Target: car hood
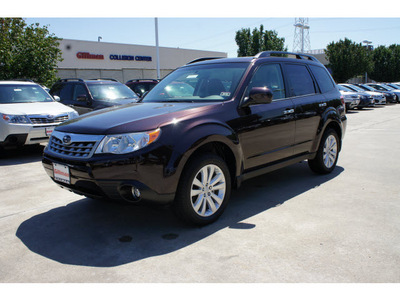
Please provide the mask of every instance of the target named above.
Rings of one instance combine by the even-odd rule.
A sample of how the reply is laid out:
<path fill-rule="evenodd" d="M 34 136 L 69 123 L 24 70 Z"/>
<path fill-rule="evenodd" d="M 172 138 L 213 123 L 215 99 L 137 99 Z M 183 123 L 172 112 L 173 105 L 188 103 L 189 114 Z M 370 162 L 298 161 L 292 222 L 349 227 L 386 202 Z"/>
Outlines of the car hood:
<path fill-rule="evenodd" d="M 57 127 L 57 131 L 72 133 L 104 135 L 109 134 L 115 134 L 133 132 L 139 132 L 151 130 L 161 127 L 164 125 L 176 122 L 181 119 L 193 114 L 198 114 L 205 110 L 210 106 L 218 106 L 222 103 L 202 103 L 198 104 L 192 103 L 133 103 L 126 105 L 102 109 L 82 116 L 72 120 L 68 121 Z"/>
<path fill-rule="evenodd" d="M 64 113 L 70 112 L 74 112 L 75 110 L 67 106 L 57 102 L 35 102 L 33 103 L 20 103 L 4 104 L 0 104 L 0 113 L 6 114 L 19 115 L 45 115 L 43 114 L 52 115 L 58 115 Z"/>
<path fill-rule="evenodd" d="M 374 96 L 381 96 L 382 94 L 382 93 L 371 91 L 366 91 L 367 94 Z"/>
<path fill-rule="evenodd" d="M 358 93 L 353 92 L 341 91 L 339 92 L 344 96 L 353 96 L 358 97 Z"/>

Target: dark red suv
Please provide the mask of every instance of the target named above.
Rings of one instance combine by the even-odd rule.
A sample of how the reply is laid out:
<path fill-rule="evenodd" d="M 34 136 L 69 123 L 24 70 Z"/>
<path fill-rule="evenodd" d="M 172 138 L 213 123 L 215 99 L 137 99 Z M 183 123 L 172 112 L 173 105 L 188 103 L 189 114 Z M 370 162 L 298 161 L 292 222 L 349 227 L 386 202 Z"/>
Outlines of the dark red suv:
<path fill-rule="evenodd" d="M 130 202 L 151 201 L 165 204 L 170 203 L 180 217 L 191 223 L 203 225 L 213 222 L 221 215 L 229 200 L 232 187 L 239 187 L 242 181 L 307 159 L 312 170 L 318 173 L 329 173 L 335 168 L 346 127 L 345 107 L 339 91 L 327 70 L 314 57 L 298 53 L 276 52 L 262 52 L 254 57 L 201 60 L 181 67 L 170 74 L 153 88 L 140 102 L 121 107 L 95 112 L 62 124 L 55 129 L 44 152 L 43 165 L 49 176 L 58 184 L 74 192 L 88 197 L 121 200 Z"/>

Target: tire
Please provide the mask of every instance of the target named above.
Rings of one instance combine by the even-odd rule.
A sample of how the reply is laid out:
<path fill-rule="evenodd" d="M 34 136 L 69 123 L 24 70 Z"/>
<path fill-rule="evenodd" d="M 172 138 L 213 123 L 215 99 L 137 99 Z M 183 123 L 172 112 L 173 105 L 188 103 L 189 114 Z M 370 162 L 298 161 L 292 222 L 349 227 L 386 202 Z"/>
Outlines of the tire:
<path fill-rule="evenodd" d="M 223 212 L 229 200 L 231 191 L 231 178 L 229 170 L 224 160 L 220 157 L 214 154 L 209 153 L 200 156 L 189 162 L 183 171 L 176 195 L 174 205 L 174 209 L 179 218 L 192 225 L 198 225 L 203 226 L 211 223 L 217 220 Z"/>
<path fill-rule="evenodd" d="M 311 160 L 308 160 L 308 164 L 312 171 L 319 174 L 327 174 L 332 172 L 336 166 L 339 154 L 339 139 L 337 134 L 335 130 L 328 128 L 325 132 L 322 138 L 315 158 Z"/>

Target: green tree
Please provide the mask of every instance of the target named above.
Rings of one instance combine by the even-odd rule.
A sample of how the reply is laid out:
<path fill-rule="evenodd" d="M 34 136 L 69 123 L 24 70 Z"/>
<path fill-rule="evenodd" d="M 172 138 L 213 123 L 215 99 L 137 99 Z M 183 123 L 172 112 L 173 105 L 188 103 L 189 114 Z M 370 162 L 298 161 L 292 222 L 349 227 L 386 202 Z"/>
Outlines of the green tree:
<path fill-rule="evenodd" d="M 238 52 L 237 50 L 238 57 L 247 56 L 253 56 L 262 51 L 274 50 L 275 51 L 287 51 L 287 48 L 284 47 L 285 39 L 278 37 L 277 31 L 272 31 L 264 30 L 263 25 L 260 25 L 260 28 L 254 28 L 252 32 L 251 32 L 250 28 L 243 28 L 236 32 L 235 40 L 238 46 Z"/>
<path fill-rule="evenodd" d="M 345 82 L 351 78 L 359 75 L 363 75 L 367 72 L 369 73 L 372 71 L 373 65 L 372 57 L 368 50 L 360 43 L 353 42 L 349 39 L 345 38 L 345 41 L 341 40 L 338 42 L 333 42 L 328 45 L 325 52 L 327 57 L 329 61 L 329 66 L 327 66 L 331 68 L 333 78 L 338 82 Z"/>
<path fill-rule="evenodd" d="M 383 82 L 400 81 L 400 45 L 393 44 L 388 47 L 380 46 L 374 49 L 373 52 L 374 69 L 369 76 L 374 80 Z"/>
<path fill-rule="evenodd" d="M 62 60 L 61 55 L 61 50 L 58 48 L 59 44 L 59 39 L 50 33 L 46 26 L 40 27 L 39 23 L 33 24 L 28 26 L 24 20 L 20 18 L 0 18 L 0 79 L 3 80 L 18 78 L 26 78 L 31 79 L 41 84 L 50 86 L 57 79 L 56 74 L 57 63 Z"/>

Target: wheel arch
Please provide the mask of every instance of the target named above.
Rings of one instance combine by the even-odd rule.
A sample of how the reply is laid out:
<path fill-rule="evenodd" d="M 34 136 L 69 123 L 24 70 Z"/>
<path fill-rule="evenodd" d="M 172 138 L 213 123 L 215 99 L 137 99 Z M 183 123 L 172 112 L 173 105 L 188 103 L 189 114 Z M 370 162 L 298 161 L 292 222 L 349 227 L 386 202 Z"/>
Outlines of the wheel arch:
<path fill-rule="evenodd" d="M 340 117 L 336 111 L 336 110 L 332 109 L 327 112 L 323 117 L 320 124 L 312 149 L 311 153 L 316 153 L 320 144 L 322 138 L 327 129 L 332 128 L 337 133 L 339 140 L 339 151 L 341 150 L 344 131 L 344 129 L 340 119 Z"/>
<path fill-rule="evenodd" d="M 233 130 L 222 124 L 208 123 L 191 128 L 185 135 L 185 139 L 181 139 L 181 143 L 175 148 L 167 167 L 168 173 L 170 174 L 174 173 L 178 185 L 185 168 L 191 160 L 203 153 L 213 153 L 219 156 L 225 161 L 230 172 L 233 187 L 234 185 L 243 165 L 241 149 L 236 135 Z"/>

